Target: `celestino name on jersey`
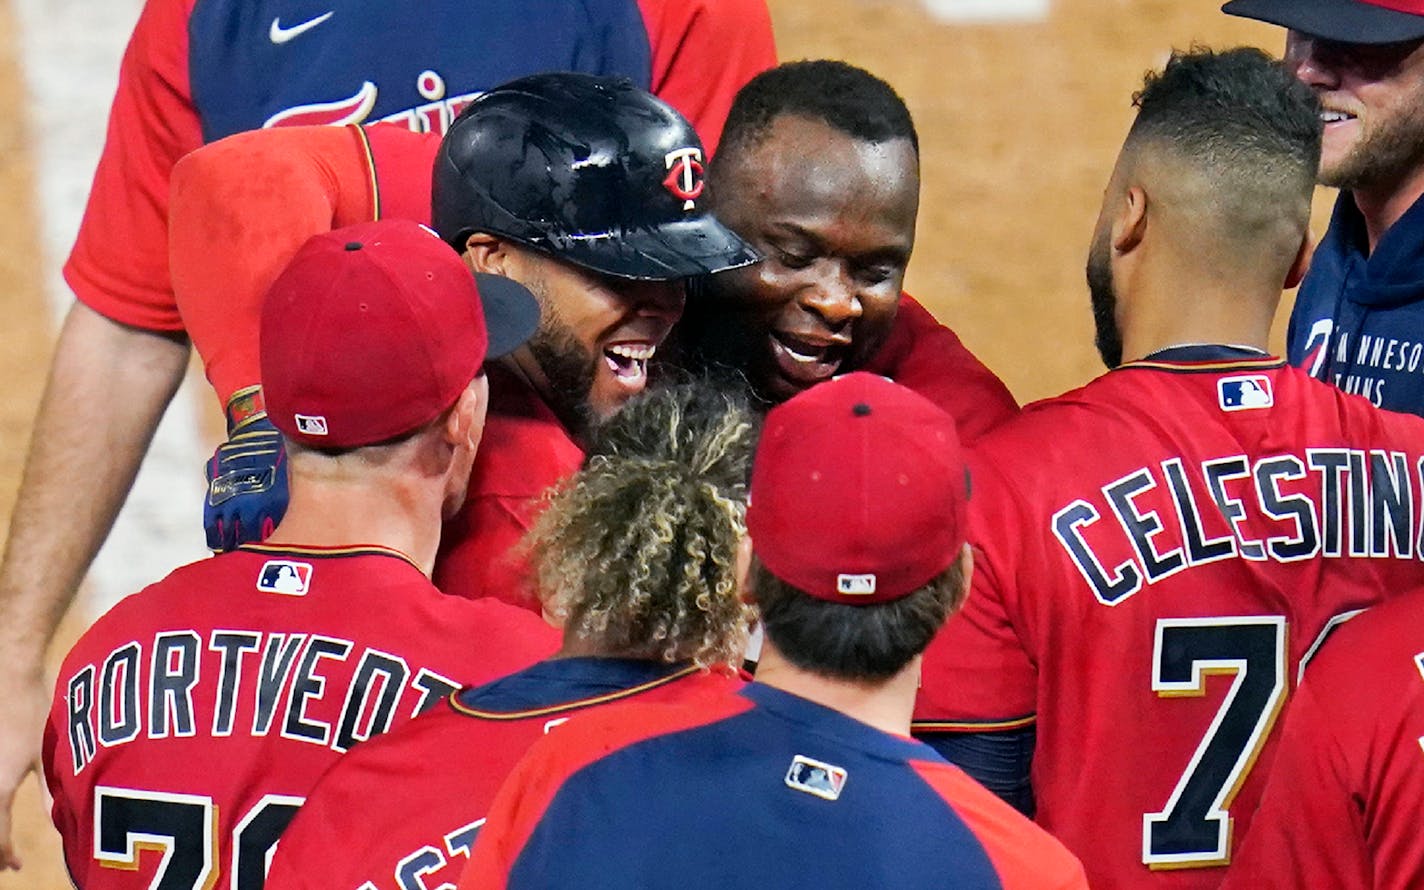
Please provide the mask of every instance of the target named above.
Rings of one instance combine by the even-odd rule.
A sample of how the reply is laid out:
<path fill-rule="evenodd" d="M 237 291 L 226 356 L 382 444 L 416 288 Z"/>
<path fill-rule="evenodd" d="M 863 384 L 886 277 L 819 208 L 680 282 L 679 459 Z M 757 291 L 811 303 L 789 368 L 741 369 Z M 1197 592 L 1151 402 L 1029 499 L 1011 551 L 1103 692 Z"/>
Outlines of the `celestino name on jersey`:
<path fill-rule="evenodd" d="M 250 630 L 214 630 L 205 637 L 194 630 L 170 630 L 156 633 L 148 645 L 133 640 L 110 651 L 105 658 L 81 665 L 65 679 L 68 745 L 75 775 L 92 762 L 99 748 L 118 747 L 141 737 L 152 739 L 229 736 L 240 732 L 259 738 L 270 733 L 343 752 L 357 742 L 387 731 L 400 710 L 411 717 L 457 689 L 459 684 L 427 668 L 411 666 L 405 658 L 331 636 Z"/>
<path fill-rule="evenodd" d="M 1424 457 L 1396 451 L 1314 448 L 1301 454 L 1284 453 L 1251 460 L 1243 455 L 1223 456 L 1191 465 L 1176 457 L 1137 469 L 1103 486 L 1099 495 L 1074 500 L 1052 514 L 1051 530 L 1101 603 L 1115 606 L 1153 583 L 1191 567 L 1228 559 L 1287 562 L 1323 557 L 1424 558 L 1424 497 Z"/>

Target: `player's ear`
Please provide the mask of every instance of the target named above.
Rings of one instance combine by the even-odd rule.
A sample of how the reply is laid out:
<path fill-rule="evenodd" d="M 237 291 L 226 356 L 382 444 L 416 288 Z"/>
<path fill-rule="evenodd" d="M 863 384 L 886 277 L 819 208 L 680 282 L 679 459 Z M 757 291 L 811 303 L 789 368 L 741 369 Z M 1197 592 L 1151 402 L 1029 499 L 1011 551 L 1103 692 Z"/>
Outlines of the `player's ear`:
<path fill-rule="evenodd" d="M 1303 279 L 1309 267 L 1315 248 L 1315 240 L 1308 228 L 1303 237 L 1296 256 L 1287 273 L 1284 285 L 1285 290 L 1297 287 Z"/>
<path fill-rule="evenodd" d="M 973 555 L 971 545 L 966 541 L 961 547 L 960 552 L 955 561 L 960 574 L 960 580 L 959 589 L 954 600 L 955 604 L 951 614 L 958 611 L 963 605 L 968 595 L 971 585 L 973 566 Z"/>
<path fill-rule="evenodd" d="M 482 371 L 461 393 L 445 420 L 445 438 L 448 443 L 457 448 L 464 447 L 473 452 L 477 450 L 482 437 L 488 402 L 488 379 Z"/>
<path fill-rule="evenodd" d="M 1127 188 L 1121 200 L 1112 228 L 1112 246 L 1117 253 L 1127 253 L 1137 247 L 1145 237 L 1147 228 L 1148 196 L 1143 187 L 1134 185 Z"/>
<path fill-rule="evenodd" d="M 508 276 L 507 263 L 510 256 L 506 242 L 496 236 L 486 233 L 477 232 L 469 234 L 465 242 L 463 255 L 467 263 L 474 271 L 483 273 Z"/>
<path fill-rule="evenodd" d="M 736 568 L 741 601 L 747 604 L 755 605 L 757 601 L 751 582 L 751 568 L 753 557 L 753 547 L 751 538 L 749 534 L 743 534 L 737 543 L 736 558 Z"/>

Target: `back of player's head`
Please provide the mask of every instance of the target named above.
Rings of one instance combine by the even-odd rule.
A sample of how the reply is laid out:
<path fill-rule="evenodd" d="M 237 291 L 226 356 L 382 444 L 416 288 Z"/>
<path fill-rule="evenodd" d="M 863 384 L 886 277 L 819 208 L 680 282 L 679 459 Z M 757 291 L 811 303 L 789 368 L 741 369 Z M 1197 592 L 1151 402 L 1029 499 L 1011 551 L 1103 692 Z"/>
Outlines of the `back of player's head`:
<path fill-rule="evenodd" d="M 1123 153 L 1128 163 L 1163 165 L 1162 191 L 1194 206 L 1182 209 L 1197 213 L 1202 233 L 1225 244 L 1238 244 L 1249 249 L 1262 238 L 1275 239 L 1283 222 L 1289 230 L 1305 231 L 1321 148 L 1321 124 L 1316 96 L 1281 64 L 1256 48 L 1242 47 L 1218 52 L 1202 48 L 1174 53 L 1162 71 L 1147 74 L 1143 88 L 1132 97 L 1138 112 Z M 1284 246 L 1294 250 L 1299 241 L 1299 233 L 1290 242 Z"/>
<path fill-rule="evenodd" d="M 881 680 L 897 672 L 925 647 L 963 595 L 959 561 L 965 536 L 968 477 L 953 418 L 923 397 L 884 378 L 866 373 L 853 373 L 810 388 L 769 412 L 754 463 L 747 522 L 757 566 L 751 585 L 768 639 L 789 661 L 806 670 L 844 679 Z"/>
<path fill-rule="evenodd" d="M 910 112 L 901 97 L 887 83 L 863 69 L 838 60 L 805 60 L 781 64 L 754 77 L 737 94 L 729 112 L 718 149 L 718 159 L 730 160 L 765 137 L 774 121 L 783 115 L 793 115 L 821 121 L 833 129 L 865 142 L 882 142 L 908 138 L 918 151 L 918 138 Z"/>
<path fill-rule="evenodd" d="M 669 280 L 725 270 L 756 261 L 758 254 L 708 213 L 702 199 L 705 156 L 697 132 L 674 108 L 623 78 L 561 72 L 523 77 L 487 91 L 465 108 L 446 133 L 435 161 L 432 184 L 432 221 L 443 238 L 462 252 L 468 235 L 479 232 L 500 236 L 596 272 L 632 279 Z"/>
<path fill-rule="evenodd" d="M 583 469 L 560 488 L 529 534 L 544 608 L 563 621 L 565 631 L 596 642 L 606 654 L 671 661 L 690 659 L 704 665 L 737 660 L 746 643 L 747 611 L 740 598 L 737 550 L 745 529 L 747 486 L 757 427 L 755 415 L 739 394 L 706 385 L 682 384 L 655 389 L 633 399 L 595 431 Z"/>
<path fill-rule="evenodd" d="M 456 254 L 429 229 L 409 221 L 389 220 L 340 228 L 309 238 L 275 280 L 265 296 L 260 323 L 260 360 L 266 406 L 272 423 L 294 444 L 330 452 L 385 443 L 421 428 L 446 412 L 475 377 L 486 359 L 509 353 L 533 333 L 540 317 L 534 297 L 520 285 L 506 278 L 473 275 Z"/>

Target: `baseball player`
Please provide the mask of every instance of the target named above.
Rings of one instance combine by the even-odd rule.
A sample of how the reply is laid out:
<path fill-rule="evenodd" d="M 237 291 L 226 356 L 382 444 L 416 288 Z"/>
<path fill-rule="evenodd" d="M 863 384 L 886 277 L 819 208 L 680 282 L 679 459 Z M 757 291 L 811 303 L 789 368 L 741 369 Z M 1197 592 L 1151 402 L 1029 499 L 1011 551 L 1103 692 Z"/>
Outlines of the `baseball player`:
<path fill-rule="evenodd" d="M 537 744 L 509 777 L 482 828 L 459 887 L 651 887 L 920 888 L 950 884 L 964 888 L 1085 888 L 1082 866 L 1055 841 L 907 733 L 922 650 L 968 590 L 971 559 L 963 533 L 968 480 L 952 418 L 922 397 L 877 375 L 854 372 L 797 395 L 769 412 L 754 462 L 747 522 L 753 554 L 751 585 L 765 634 L 756 680 L 740 693 L 679 704 L 625 704 L 576 718 Z"/>
<path fill-rule="evenodd" d="M 1419 747 L 1424 736 L 1424 643 L 1418 630 L 1424 625 L 1424 594 L 1414 592 L 1371 609 L 1334 632 L 1310 665 L 1285 717 L 1272 770 L 1248 838 L 1228 871 L 1223 887 L 1237 890 L 1327 886 L 1344 890 L 1401 890 L 1424 886 L 1424 838 L 1418 829 L 1424 818 L 1424 768 Z"/>
<path fill-rule="evenodd" d="M 522 562 L 509 555 L 532 521 L 535 504 L 546 489 L 574 472 L 583 458 L 579 443 L 592 419 L 606 416 L 646 386 L 648 364 L 683 309 L 683 278 L 753 262 L 757 254 L 708 214 L 702 201 L 701 145 L 689 124 L 672 107 L 621 79 L 558 72 L 521 79 L 487 92 L 470 104 L 439 144 L 398 128 L 310 128 L 242 134 L 231 145 L 284 144 L 283 152 L 232 152 L 221 142 L 181 163 L 175 175 L 174 227 L 175 277 L 186 320 L 221 394 L 234 368 L 249 382 L 261 379 L 249 359 L 254 343 L 242 319 L 247 294 L 263 280 L 276 243 L 313 228 L 370 216 L 423 219 L 433 211 L 434 225 L 476 271 L 507 275 L 530 285 L 545 306 L 544 324 L 531 342 L 491 370 L 491 416 L 465 508 L 447 528 L 434 580 L 442 589 L 468 596 L 494 596 L 538 608 Z M 310 164 L 320 173 L 306 187 L 271 191 L 263 171 Z M 199 242 L 230 225 L 243 241 L 218 262 L 199 262 Z"/>
<path fill-rule="evenodd" d="M 875 167 L 881 140 L 897 159 L 917 166 L 912 128 L 902 102 L 884 84 L 863 71 L 838 63 L 783 65 L 777 77 L 749 93 L 727 156 L 715 169 L 736 171 L 753 163 L 784 164 L 809 147 L 824 152 L 827 180 L 848 186 L 888 175 L 895 188 L 868 195 L 862 206 L 839 200 L 836 190 L 814 188 L 815 178 L 785 177 L 776 195 L 778 226 L 796 225 L 826 245 L 818 260 L 793 271 L 781 259 L 767 265 L 767 276 L 742 276 L 717 289 L 730 291 L 739 282 L 780 313 L 782 327 L 836 342 L 833 352 L 857 344 L 843 360 L 819 363 L 820 371 L 849 369 L 864 360 L 873 371 L 904 379 L 952 411 L 970 437 L 1017 410 L 1009 391 L 948 331 L 909 298 L 897 299 L 912 236 L 919 178 Z M 306 129 L 245 134 L 204 148 L 179 164 L 174 185 L 174 276 L 191 333 L 220 397 L 226 398 L 257 380 L 245 295 L 260 289 L 287 245 L 307 231 L 376 214 L 424 218 L 434 139 L 380 127 L 363 130 Z M 446 533 L 447 551 L 437 570 L 436 583 L 456 592 L 524 590 L 520 601 L 533 602 L 518 568 L 501 558 L 514 537 L 491 534 L 489 521 L 462 518 Z M 506 453 L 519 455 L 501 477 L 518 480 L 529 476 L 533 455 L 554 451 L 544 460 L 557 470 L 510 491 L 496 521 L 506 525 L 521 509 L 516 505 L 577 466 L 577 450 L 561 442 L 557 448 L 486 449 L 481 461 Z M 669 152 L 662 160 L 665 186 L 695 203 L 702 200 L 701 159 Z M 887 279 L 847 286 L 824 272 L 850 264 L 858 268 L 876 257 L 887 257 Z M 770 243 L 774 235 L 757 211 L 739 210 L 735 195 L 721 204 L 724 215 L 743 217 L 750 237 Z M 763 123 L 805 118 L 817 143 L 811 147 Z M 893 127 L 856 132 L 858 114 L 895 123 Z M 813 98 L 829 86 L 844 96 L 845 110 Z M 873 302 L 877 306 L 874 325 L 847 318 Z M 724 323 L 764 324 L 762 314 L 744 313 Z M 765 117 L 767 104 L 783 93 L 795 104 L 778 104 L 772 120 Z M 210 249 L 213 237 L 222 237 L 230 248 L 215 256 Z M 627 355 L 608 358 L 627 366 Z"/>
<path fill-rule="evenodd" d="M 0 697 L 10 718 L 0 725 L 0 811 L 8 812 L 10 795 L 33 761 L 48 694 L 40 669 L 44 648 L 124 499 L 151 437 L 188 364 L 189 348 L 169 277 L 168 203 L 170 171 L 178 158 L 202 144 L 241 131 L 267 126 L 356 123 L 383 119 L 415 131 L 441 133 L 475 94 L 515 77 L 549 69 L 625 75 L 688 115 L 707 145 L 715 145 L 732 95 L 752 75 L 776 62 L 771 22 L 764 0 L 609 0 L 531 5 L 518 0 L 470 3 L 436 0 L 415 5 L 357 0 L 322 5 L 228 0 L 147 0 L 124 56 L 105 143 L 78 238 L 64 272 L 77 297 L 60 332 L 46 395 L 36 422 L 0 575 Z M 261 498 L 228 498 L 221 486 L 207 521 L 214 550 L 236 546 L 240 519 L 253 537 L 274 517 Z M 234 432 L 270 455 L 276 451 L 277 433 L 252 421 L 255 404 L 239 399 L 230 412 Z M 268 465 L 229 478 L 250 488 L 283 483 Z M 0 815 L 0 869 L 20 864 L 9 843 L 8 820 Z M 267 268 L 269 283 L 303 239 Z"/>
<path fill-rule="evenodd" d="M 1228 13 L 1288 27 L 1285 60 L 1298 79 L 1310 86 L 1321 100 L 1324 131 L 1319 183 L 1341 189 L 1330 224 L 1296 297 L 1287 334 L 1287 360 L 1313 375 L 1388 409 L 1424 415 L 1424 258 L 1418 249 L 1424 230 L 1424 127 L 1417 110 L 1424 101 L 1424 3 L 1419 0 L 1324 0 L 1308 4 L 1287 0 L 1233 0 L 1221 7 Z"/>
<path fill-rule="evenodd" d="M 710 172 L 713 212 L 767 257 L 763 263 L 713 277 L 692 294 L 679 336 L 696 362 L 745 374 L 762 397 L 773 404 L 839 373 L 862 368 L 889 376 L 934 400 L 957 419 L 961 436 L 969 442 L 1016 412 L 1017 405 L 1002 383 L 965 349 L 953 332 L 938 323 L 900 290 L 914 243 L 919 194 L 919 145 L 912 118 L 902 99 L 886 83 L 860 68 L 836 60 L 815 60 L 784 64 L 758 75 L 738 93 L 728 117 L 723 142 Z"/>
<path fill-rule="evenodd" d="M 1424 453 L 1424 427 L 1418 418 L 1383 412 L 1267 355 L 1266 342 L 1283 283 L 1294 285 L 1307 259 L 1310 203 L 1320 143 L 1319 108 L 1309 91 L 1257 49 L 1175 54 L 1160 74 L 1150 74 L 1136 102 L 1138 111 L 1105 193 L 1087 265 L 1099 349 L 1110 372 L 1078 390 L 1037 404 L 980 441 L 972 463 L 975 485 L 970 535 L 979 550 L 970 602 L 928 651 L 916 716 L 917 732 L 976 731 L 973 741 L 1000 742 L 1012 762 L 1025 727 L 1038 731 L 1031 769 L 1039 822 L 1082 858 L 1094 888 L 1214 888 L 1248 827 L 1268 768 L 1272 727 L 1313 644 L 1340 617 L 1424 580 L 1420 552 L 1424 497 L 1416 470 Z M 953 735 L 940 737 L 953 760 Z"/>
<path fill-rule="evenodd" d="M 597 433 L 584 468 L 567 482 L 532 532 L 545 608 L 563 624 L 564 644 L 557 656 L 502 680 L 460 691 L 431 713 L 345 756 L 319 783 L 282 839 L 267 888 L 358 887 L 411 890 L 455 883 L 499 785 L 530 745 L 581 711 L 618 701 L 683 701 L 740 688 L 726 664 L 741 655 L 747 627 L 736 554 L 744 529 L 745 500 L 755 428 L 749 408 L 723 393 L 687 385 L 658 389 L 634 400 Z M 385 801 L 376 811 L 365 804 L 375 796 Z"/>
<path fill-rule="evenodd" d="M 276 280 L 265 302 L 261 323 L 262 359 L 269 415 L 288 441 L 292 497 L 289 511 L 268 542 L 184 567 L 120 603 L 91 627 L 64 660 L 45 734 L 44 763 L 69 872 L 83 887 L 260 887 L 271 845 L 314 782 L 335 759 L 358 742 L 408 719 L 467 682 L 483 682 L 527 666 L 554 649 L 550 631 L 536 616 L 495 601 L 471 602 L 442 595 L 428 582 L 442 518 L 458 507 L 482 432 L 489 391 L 482 363 L 517 346 L 534 331 L 538 309 L 530 293 L 506 278 L 474 279 L 448 246 L 414 222 L 392 221 L 344 228 L 311 239 Z"/>

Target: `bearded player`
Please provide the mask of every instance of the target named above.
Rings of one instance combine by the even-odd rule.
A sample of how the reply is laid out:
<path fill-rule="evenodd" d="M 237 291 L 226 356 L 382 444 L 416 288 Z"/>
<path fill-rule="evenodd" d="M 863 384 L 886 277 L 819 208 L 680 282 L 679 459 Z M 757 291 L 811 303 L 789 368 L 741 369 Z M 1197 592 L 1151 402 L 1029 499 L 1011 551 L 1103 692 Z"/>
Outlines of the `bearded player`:
<path fill-rule="evenodd" d="M 45 771 L 70 875 L 85 888 L 261 886 L 271 845 L 320 774 L 351 746 L 413 716 L 465 682 L 483 682 L 527 666 L 554 648 L 550 631 L 535 615 L 496 601 L 471 602 L 442 595 L 429 581 L 442 520 L 459 506 L 481 436 L 488 400 L 485 356 L 505 354 L 533 332 L 538 310 L 530 294 L 506 278 L 483 278 L 478 286 L 458 257 L 428 230 L 405 220 L 346 227 L 311 239 L 278 278 L 266 299 L 261 325 L 262 361 L 270 416 L 288 442 L 292 505 L 268 542 L 185 567 L 113 607 L 83 636 L 63 662 L 44 742 Z"/>
<path fill-rule="evenodd" d="M 764 0 L 599 0 L 531 6 L 521 0 L 493 0 L 474 7 L 459 0 L 430 0 L 419 5 L 353 0 L 320 8 L 229 0 L 146 0 L 124 55 L 104 146 L 76 242 L 63 273 L 77 298 L 64 321 L 34 430 L 0 573 L 0 701 L 12 718 L 0 726 L 0 869 L 20 864 L 8 838 L 10 796 L 33 760 L 48 693 L 41 671 L 42 654 L 81 579 L 113 524 L 165 408 L 187 369 L 190 347 L 169 274 L 169 178 L 177 159 L 208 141 L 260 127 L 388 121 L 415 131 L 440 134 L 476 94 L 522 74 L 556 69 L 625 75 L 686 114 L 708 146 L 716 144 L 732 95 L 751 75 L 776 63 L 771 18 Z M 216 506 L 227 526 L 209 521 L 210 547 L 223 550 L 237 544 L 237 500 Z M 253 536 L 281 515 L 250 510 L 244 515 Z M 280 486 L 281 475 L 257 470 L 244 477 L 249 484 Z M 267 284 L 303 239 L 299 236 L 268 270 Z M 278 437 L 268 428 L 257 449 L 273 454 Z M 231 425 L 250 420 L 250 409 L 237 405 Z"/>
<path fill-rule="evenodd" d="M 496 791 L 519 758 L 535 741 L 585 710 L 620 701 L 683 701 L 740 687 L 727 665 L 739 658 L 746 641 L 748 613 L 740 597 L 742 565 L 737 555 L 744 528 L 746 491 L 757 424 L 743 402 L 699 384 L 657 389 L 632 401 L 596 433 L 585 467 L 563 485 L 531 535 L 545 611 L 563 625 L 564 645 L 553 658 L 499 681 L 461 691 L 418 721 L 354 751 L 324 776 L 282 839 L 267 886 L 271 890 L 340 886 L 415 889 L 455 883 Z M 372 809 L 365 802 L 384 795 L 384 806 Z"/>
<path fill-rule="evenodd" d="M 441 141 L 393 128 L 308 128 L 247 134 L 228 141 L 234 146 L 276 143 L 292 149 L 279 154 L 219 152 L 220 160 L 240 165 L 217 175 L 196 155 L 177 171 L 174 209 L 189 223 L 175 228 L 175 278 L 193 337 L 222 396 L 239 380 L 253 384 L 261 375 L 249 362 L 253 344 L 243 314 L 246 294 L 266 280 L 268 264 L 283 253 L 272 246 L 300 233 L 363 217 L 428 218 L 475 272 L 505 275 L 528 285 L 540 300 L 544 314 L 536 336 L 491 369 L 491 416 L 464 509 L 447 525 L 435 581 L 443 589 L 469 596 L 496 596 L 537 609 L 523 564 L 510 553 L 530 525 L 541 493 L 576 470 L 582 458 L 581 442 L 593 420 L 607 416 L 647 385 L 647 366 L 683 309 L 685 278 L 753 262 L 757 254 L 707 213 L 702 197 L 701 145 L 690 125 L 672 107 L 621 79 L 558 73 L 526 77 L 486 93 L 468 107 Z M 324 172 L 289 189 L 272 192 L 268 175 L 284 178 L 293 167 Z M 242 448 L 215 481 L 251 472 L 254 449 Z M 217 259 L 198 244 L 223 230 L 240 240 Z M 183 212 L 192 200 L 214 214 Z"/>
<path fill-rule="evenodd" d="M 720 205 L 764 251 L 779 246 L 787 231 L 802 232 L 804 258 L 797 267 L 778 253 L 763 274 L 737 277 L 715 291 L 738 290 L 740 304 L 765 307 L 717 323 L 757 325 L 765 340 L 774 333 L 833 341 L 838 357 L 801 372 L 799 387 L 868 361 L 871 370 L 904 378 L 953 412 L 970 437 L 1017 410 L 1009 391 L 952 334 L 899 291 L 914 239 L 918 192 L 918 150 L 912 122 L 899 96 L 874 76 L 841 62 L 809 62 L 783 66 L 738 97 L 727 128 L 729 152 L 714 168 L 739 187 Z M 173 272 L 190 330 L 218 395 L 225 400 L 261 379 L 253 363 L 247 294 L 259 290 L 291 242 L 306 232 L 373 215 L 426 219 L 435 139 L 379 127 L 366 130 L 311 128 L 245 134 L 214 144 L 182 161 L 175 174 Z M 574 435 L 534 437 L 509 448 L 486 447 L 481 463 L 508 455 L 491 495 L 503 499 L 478 517 L 482 497 L 472 497 L 465 513 L 448 532 L 435 580 L 443 589 L 467 595 L 502 595 L 533 606 L 534 599 L 520 563 L 505 556 L 533 518 L 527 506 L 544 488 L 574 471 L 580 456 Z M 640 228 L 603 215 L 603 239 L 550 237 L 496 216 L 507 191 L 527 202 L 529 171 L 510 177 L 511 159 L 498 154 L 462 159 L 459 177 L 450 162 L 435 165 L 435 226 L 451 239 L 474 223 L 561 257 L 582 245 L 605 243 L 609 254 Z M 662 184 L 654 203 L 675 199 L 700 214 L 717 187 L 700 176 L 705 157 L 669 140 L 646 173 Z M 641 382 L 655 343 L 645 338 L 620 350 L 612 340 L 584 345 L 603 354 L 595 369 L 615 394 Z M 549 199 L 534 205 L 572 232 L 605 203 L 586 193 L 578 200 Z M 740 171 L 765 167 L 774 177 L 774 190 L 755 199 Z M 538 412 L 524 405 L 518 430 L 538 430 Z M 816 170 L 799 168 L 809 150 L 820 159 Z M 481 105 L 474 104 L 468 133 L 477 133 Z M 742 253 L 724 259 L 723 269 L 743 265 Z M 665 275 L 665 270 L 625 270 L 642 277 Z M 220 236 L 229 247 L 215 254 L 209 247 Z M 561 310 L 554 315 L 580 321 L 576 310 Z M 496 476 L 476 468 L 475 483 Z M 587 183 L 595 178 L 585 165 L 580 174 Z M 259 496 L 253 510 L 270 510 Z"/>
<path fill-rule="evenodd" d="M 1311 646 L 1340 617 L 1424 580 L 1419 548 L 1424 499 L 1416 469 L 1424 452 L 1424 427 L 1417 418 L 1379 411 L 1267 353 L 1267 338 L 1282 286 L 1296 283 L 1308 253 L 1308 219 L 1320 141 L 1319 108 L 1309 90 L 1256 49 L 1178 54 L 1136 96 L 1138 112 L 1107 187 L 1087 266 L 1100 349 L 1110 372 L 1077 391 L 1038 404 L 983 440 L 973 462 L 972 539 L 978 549 L 974 587 L 962 616 L 951 621 L 927 654 L 915 724 L 954 756 L 956 730 L 1015 752 L 1016 736 L 1037 723 L 1031 775 L 1039 822 L 1082 858 L 1094 888 L 1215 888 L 1248 826 L 1269 766 L 1272 729 Z"/>

